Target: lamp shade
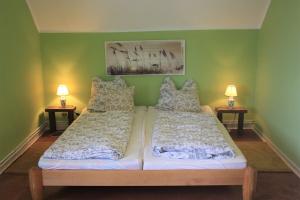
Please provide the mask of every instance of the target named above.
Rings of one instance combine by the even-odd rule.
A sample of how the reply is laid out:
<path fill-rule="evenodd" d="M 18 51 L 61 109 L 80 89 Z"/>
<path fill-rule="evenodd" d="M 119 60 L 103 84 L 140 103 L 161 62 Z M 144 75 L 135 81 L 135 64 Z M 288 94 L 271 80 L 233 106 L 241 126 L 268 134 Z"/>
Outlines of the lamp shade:
<path fill-rule="evenodd" d="M 69 95 L 69 93 L 68 89 L 66 85 L 60 84 L 57 89 L 57 95 L 60 96 L 65 96 Z"/>
<path fill-rule="evenodd" d="M 225 96 L 232 97 L 233 97 L 237 96 L 237 92 L 236 87 L 235 85 L 228 85 L 225 92 Z"/>

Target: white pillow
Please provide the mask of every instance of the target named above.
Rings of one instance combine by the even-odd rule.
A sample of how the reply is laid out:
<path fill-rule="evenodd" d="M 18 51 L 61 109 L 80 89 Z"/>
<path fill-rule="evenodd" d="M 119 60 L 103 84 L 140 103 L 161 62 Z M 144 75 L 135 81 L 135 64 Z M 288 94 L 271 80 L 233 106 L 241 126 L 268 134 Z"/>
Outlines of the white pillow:
<path fill-rule="evenodd" d="M 89 111 L 100 112 L 116 110 L 125 111 L 130 111 L 134 110 L 134 102 L 133 98 L 134 94 L 134 87 L 127 87 L 125 81 L 119 77 L 118 77 L 112 81 L 104 81 L 97 77 L 95 77 L 92 82 L 91 98 L 90 99 L 87 108 Z"/>
<path fill-rule="evenodd" d="M 95 77 L 92 79 L 91 96 L 92 97 L 96 96 L 94 95 L 98 95 L 102 92 L 101 91 L 108 89 L 113 89 L 126 88 L 127 86 L 126 82 L 120 77 L 118 76 L 116 76 L 114 80 L 108 81 L 104 81 L 100 78 L 99 77 Z"/>
<path fill-rule="evenodd" d="M 184 84 L 181 90 L 177 90 L 173 81 L 168 77 L 167 76 L 164 80 L 162 85 L 160 89 L 160 97 L 158 103 L 156 107 L 159 109 L 164 110 L 180 111 L 187 112 L 199 112 L 201 111 L 199 99 L 195 82 L 192 80 L 187 80 Z"/>
<path fill-rule="evenodd" d="M 166 77 L 163 82 L 160 88 L 160 97 L 158 103 L 156 107 L 162 110 L 173 110 L 174 108 L 174 104 L 173 102 L 175 94 L 176 88 L 174 82 L 168 77 Z"/>
<path fill-rule="evenodd" d="M 98 111 L 111 111 L 115 110 L 120 111 L 133 111 L 134 109 L 134 97 L 133 99 L 134 93 L 134 86 L 133 86 L 121 89 L 115 89 L 107 90 L 100 96 L 99 103 L 100 106 Z"/>

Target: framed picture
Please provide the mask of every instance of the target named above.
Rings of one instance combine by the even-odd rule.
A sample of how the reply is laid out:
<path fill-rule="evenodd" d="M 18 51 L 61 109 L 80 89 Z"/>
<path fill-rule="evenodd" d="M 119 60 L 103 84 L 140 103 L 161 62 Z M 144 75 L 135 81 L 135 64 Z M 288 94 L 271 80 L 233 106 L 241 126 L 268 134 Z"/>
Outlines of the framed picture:
<path fill-rule="evenodd" d="M 144 41 L 108 41 L 105 43 L 106 61 L 106 70 L 108 75 L 176 75 L 185 75 L 185 40 L 146 40 Z"/>

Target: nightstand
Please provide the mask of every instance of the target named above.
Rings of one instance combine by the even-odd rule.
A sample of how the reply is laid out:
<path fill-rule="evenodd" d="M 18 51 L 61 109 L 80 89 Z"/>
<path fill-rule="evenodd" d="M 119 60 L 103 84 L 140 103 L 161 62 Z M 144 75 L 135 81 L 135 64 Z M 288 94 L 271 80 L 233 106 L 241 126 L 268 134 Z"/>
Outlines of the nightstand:
<path fill-rule="evenodd" d="M 244 118 L 244 114 L 248 112 L 249 111 L 245 108 L 241 107 L 236 107 L 230 108 L 225 106 L 223 107 L 217 107 L 215 110 L 217 114 L 218 119 L 223 123 L 223 113 L 229 113 L 238 114 L 238 127 L 237 131 L 238 135 L 242 135 L 243 134 Z"/>
<path fill-rule="evenodd" d="M 69 126 L 74 120 L 74 113 L 76 109 L 76 107 L 71 105 L 68 105 L 64 107 L 60 106 L 49 106 L 45 108 L 45 112 L 48 112 L 49 116 L 50 133 L 56 131 L 56 120 L 55 113 L 58 112 L 67 112 L 68 114 L 68 118 Z"/>

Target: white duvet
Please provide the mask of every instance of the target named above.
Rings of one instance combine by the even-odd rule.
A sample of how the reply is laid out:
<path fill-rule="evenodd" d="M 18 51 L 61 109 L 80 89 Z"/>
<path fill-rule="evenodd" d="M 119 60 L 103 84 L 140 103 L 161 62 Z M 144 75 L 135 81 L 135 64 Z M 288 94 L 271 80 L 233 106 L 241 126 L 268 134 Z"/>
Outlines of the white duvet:
<path fill-rule="evenodd" d="M 85 111 L 80 117 L 80 119 L 76 120 L 49 148 L 42 156 L 43 159 L 57 159 L 72 160 L 95 159 L 107 159 L 116 160 L 120 159 L 124 156 L 130 136 L 134 113 L 132 112 L 117 111 L 97 112 L 92 113 L 92 112 Z"/>
<path fill-rule="evenodd" d="M 180 159 L 219 159 L 232 158 L 235 156 L 235 152 L 227 142 L 217 124 L 216 118 L 213 115 L 206 113 L 179 112 L 175 111 L 166 111 L 158 110 L 157 118 L 154 123 L 152 141 L 153 155 L 160 157 Z"/>

